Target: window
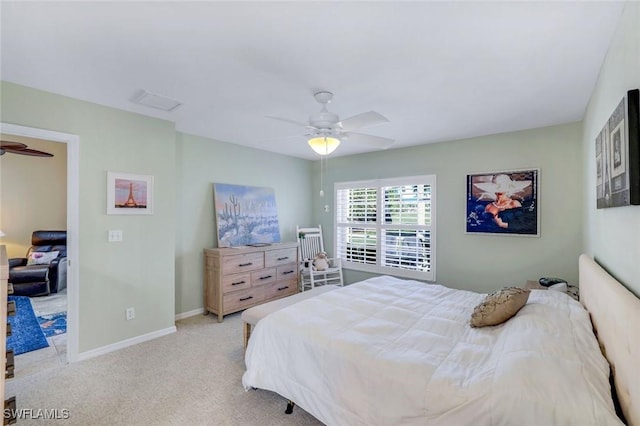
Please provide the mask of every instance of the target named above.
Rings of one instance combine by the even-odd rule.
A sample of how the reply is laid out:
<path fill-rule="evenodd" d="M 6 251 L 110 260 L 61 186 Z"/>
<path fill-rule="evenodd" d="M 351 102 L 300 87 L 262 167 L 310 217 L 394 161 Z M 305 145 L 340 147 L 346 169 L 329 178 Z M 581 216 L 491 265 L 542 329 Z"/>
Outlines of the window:
<path fill-rule="evenodd" d="M 435 175 L 353 182 L 335 183 L 336 211 L 336 234 L 334 240 L 336 256 L 342 259 L 342 264 L 345 268 L 433 281 L 435 277 Z"/>

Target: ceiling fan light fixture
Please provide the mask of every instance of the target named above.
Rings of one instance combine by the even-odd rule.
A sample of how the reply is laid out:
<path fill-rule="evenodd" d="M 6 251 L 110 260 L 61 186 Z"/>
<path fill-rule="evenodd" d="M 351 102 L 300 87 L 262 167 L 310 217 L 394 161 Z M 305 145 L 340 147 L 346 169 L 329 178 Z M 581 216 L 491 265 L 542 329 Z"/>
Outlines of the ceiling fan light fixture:
<path fill-rule="evenodd" d="M 321 155 L 326 155 L 330 154 L 336 150 L 340 144 L 340 140 L 338 138 L 332 137 L 318 136 L 320 137 L 313 137 L 308 140 L 309 146 L 317 153 Z"/>

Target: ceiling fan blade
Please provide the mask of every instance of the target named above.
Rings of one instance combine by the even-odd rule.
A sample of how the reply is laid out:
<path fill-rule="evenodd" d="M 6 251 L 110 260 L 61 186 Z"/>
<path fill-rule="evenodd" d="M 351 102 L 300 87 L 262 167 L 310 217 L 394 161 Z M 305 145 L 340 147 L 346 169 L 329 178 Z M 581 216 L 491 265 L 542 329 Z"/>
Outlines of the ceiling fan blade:
<path fill-rule="evenodd" d="M 342 120 L 340 123 L 342 127 L 345 131 L 351 131 L 359 129 L 364 127 L 368 127 L 388 122 L 389 120 L 385 117 L 378 113 L 374 111 L 370 111 Z"/>
<path fill-rule="evenodd" d="M 3 146 L 2 149 L 3 153 L 12 153 L 22 155 L 42 157 L 53 157 L 53 154 L 41 151 L 25 148 L 20 148 L 16 149 Z"/>
<path fill-rule="evenodd" d="M 277 120 L 304 127 L 308 126 L 308 123 L 304 123 L 293 120 L 291 120 L 286 118 L 271 116 L 264 116 L 267 118 Z"/>
<path fill-rule="evenodd" d="M 41 151 L 30 149 L 28 149 L 26 144 L 18 142 L 10 141 L 0 141 L 0 155 L 7 153 L 13 153 L 23 155 L 45 157 L 53 157 L 53 154 Z"/>
<path fill-rule="evenodd" d="M 22 149 L 27 148 L 27 145 L 22 143 L 10 141 L 0 141 L 0 148 L 4 149 L 8 148 L 13 149 Z"/>
<path fill-rule="evenodd" d="M 386 149 L 390 147 L 395 141 L 395 140 L 383 137 L 376 136 L 365 134 L 350 132 L 344 132 L 342 135 L 342 139 L 349 143 L 354 142 L 352 143 L 364 144 L 375 147 L 381 149 Z"/>

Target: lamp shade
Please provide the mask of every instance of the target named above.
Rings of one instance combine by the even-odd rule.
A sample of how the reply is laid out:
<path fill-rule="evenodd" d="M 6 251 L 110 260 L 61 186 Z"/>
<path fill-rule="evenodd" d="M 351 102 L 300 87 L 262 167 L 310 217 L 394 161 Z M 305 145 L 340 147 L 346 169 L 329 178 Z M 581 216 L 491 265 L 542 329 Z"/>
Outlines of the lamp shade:
<path fill-rule="evenodd" d="M 321 136 L 319 137 L 314 137 L 308 140 L 309 146 L 317 153 L 321 155 L 327 155 L 333 152 L 340 144 L 340 140 L 336 138 L 332 137 L 327 137 Z"/>
<path fill-rule="evenodd" d="M 3 230 L 0 230 L 0 237 L 4 237 L 5 235 L 6 234 L 1 231 Z"/>

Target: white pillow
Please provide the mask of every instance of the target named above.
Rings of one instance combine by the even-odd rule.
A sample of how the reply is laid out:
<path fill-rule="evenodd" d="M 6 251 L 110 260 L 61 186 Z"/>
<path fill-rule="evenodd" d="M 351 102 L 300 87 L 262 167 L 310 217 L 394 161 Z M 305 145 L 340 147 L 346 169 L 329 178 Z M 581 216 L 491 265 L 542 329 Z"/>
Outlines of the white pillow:
<path fill-rule="evenodd" d="M 52 251 L 50 252 L 32 252 L 29 257 L 27 261 L 27 265 L 42 265 L 49 264 L 58 257 L 59 251 Z"/>
<path fill-rule="evenodd" d="M 547 288 L 550 290 L 553 290 L 567 293 L 567 284 L 566 282 L 562 282 L 562 283 L 555 284 Z"/>

